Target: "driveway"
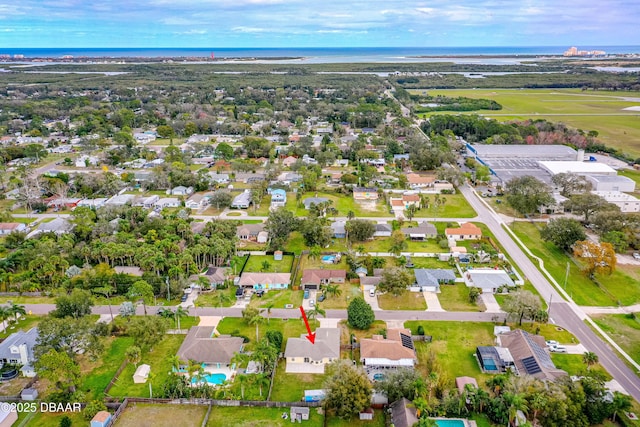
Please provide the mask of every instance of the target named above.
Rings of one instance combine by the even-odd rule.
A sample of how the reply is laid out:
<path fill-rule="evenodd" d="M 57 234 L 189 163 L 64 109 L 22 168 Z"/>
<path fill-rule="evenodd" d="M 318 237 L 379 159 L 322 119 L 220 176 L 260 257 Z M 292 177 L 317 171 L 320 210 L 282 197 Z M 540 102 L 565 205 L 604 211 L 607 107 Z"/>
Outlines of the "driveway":
<path fill-rule="evenodd" d="M 443 312 L 445 311 L 441 306 L 436 292 L 423 291 L 423 295 L 427 305 L 426 311 L 435 312 Z"/>
<path fill-rule="evenodd" d="M 483 293 L 479 295 L 481 299 L 486 308 L 486 312 L 491 313 L 502 313 L 500 306 L 497 301 L 494 294 L 490 293 Z"/>
<path fill-rule="evenodd" d="M 317 302 L 316 296 L 318 292 L 317 290 L 309 290 L 309 298 L 307 299 L 303 299 L 302 306 L 305 310 L 309 310 L 312 308 L 309 303 L 311 299 Z"/>
<path fill-rule="evenodd" d="M 369 293 L 370 292 L 364 292 L 363 295 L 366 302 L 371 306 L 374 311 L 379 311 L 383 310 L 379 307 L 377 296 L 371 297 Z"/>

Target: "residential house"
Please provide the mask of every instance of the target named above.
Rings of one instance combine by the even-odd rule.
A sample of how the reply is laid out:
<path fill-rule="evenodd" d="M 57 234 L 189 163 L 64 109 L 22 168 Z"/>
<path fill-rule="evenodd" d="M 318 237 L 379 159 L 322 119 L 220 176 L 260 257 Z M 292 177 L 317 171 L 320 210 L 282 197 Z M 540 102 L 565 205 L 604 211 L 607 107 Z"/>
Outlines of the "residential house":
<path fill-rule="evenodd" d="M 317 165 L 318 163 L 316 159 L 311 157 L 306 154 L 305 154 L 302 159 L 302 162 L 307 165 Z"/>
<path fill-rule="evenodd" d="M 171 197 L 169 198 L 161 198 L 157 200 L 154 204 L 154 208 L 160 209 L 167 208 L 176 208 L 181 206 L 182 204 L 179 198 Z"/>
<path fill-rule="evenodd" d="M 122 206 L 127 205 L 132 203 L 136 196 L 132 194 L 119 194 L 113 196 L 106 201 L 104 205 L 117 206 Z"/>
<path fill-rule="evenodd" d="M 392 233 L 392 228 L 389 224 L 385 223 L 378 223 L 376 224 L 375 225 L 375 231 L 373 237 L 390 237 Z"/>
<path fill-rule="evenodd" d="M 100 160 L 98 157 L 92 156 L 83 155 L 79 157 L 78 157 L 75 162 L 75 167 L 82 168 L 84 168 L 90 166 L 95 166 L 99 164 Z"/>
<path fill-rule="evenodd" d="M 234 198 L 230 206 L 231 208 L 240 209 L 248 209 L 251 204 L 251 193 L 249 190 L 245 190 L 245 191 L 234 197 Z"/>
<path fill-rule="evenodd" d="M 408 163 L 409 159 L 409 154 L 407 153 L 403 154 L 394 154 L 393 159 L 395 164 L 402 163 L 403 161 Z"/>
<path fill-rule="evenodd" d="M 376 188 L 358 187 L 353 187 L 353 194 L 354 200 L 359 201 L 373 201 L 378 200 L 379 196 L 378 192 Z"/>
<path fill-rule="evenodd" d="M 551 358 L 545 342 L 545 338 L 539 335 L 534 335 L 520 329 L 517 329 L 512 331 L 501 334 L 497 336 L 498 346 L 508 349 L 513 359 L 516 370 L 519 375 L 527 374 L 541 380 L 546 380 L 553 381 L 568 374 L 564 371 L 556 368 Z"/>
<path fill-rule="evenodd" d="M 290 406 L 290 412 L 289 417 L 292 422 L 296 422 L 300 423 L 303 421 L 309 420 L 310 408 L 308 407 Z"/>
<path fill-rule="evenodd" d="M 445 228 L 445 234 L 448 239 L 456 241 L 459 240 L 478 240 L 482 238 L 482 230 L 477 226 L 468 222 L 466 222 L 461 224 L 458 228 Z"/>
<path fill-rule="evenodd" d="M 286 289 L 289 287 L 291 280 L 291 273 L 264 273 L 244 272 L 237 283 L 240 288 L 251 288 L 255 290 L 271 290 Z"/>
<path fill-rule="evenodd" d="M 311 343 L 304 334 L 297 338 L 293 337 L 288 339 L 284 355 L 286 360 L 286 373 L 312 373 L 314 374 L 324 373 L 325 365 L 334 361 L 340 358 L 340 329 L 336 328 L 318 328 L 315 332 L 315 343 Z"/>
<path fill-rule="evenodd" d="M 298 159 L 292 156 L 289 156 L 285 158 L 281 162 L 284 167 L 290 167 L 296 163 Z"/>
<path fill-rule="evenodd" d="M 25 377 L 34 377 L 36 374 L 33 364 L 35 361 L 34 350 L 38 336 L 38 328 L 32 328 L 26 332 L 22 331 L 15 332 L 10 335 L 5 340 L 0 343 L 0 369 L 6 364 L 15 365 L 21 365 L 20 370 Z"/>
<path fill-rule="evenodd" d="M 437 193 L 447 192 L 451 192 L 454 190 L 454 186 L 450 182 L 443 180 L 435 180 L 432 186 L 434 191 L 439 192 Z"/>
<path fill-rule="evenodd" d="M 310 209 L 312 205 L 319 205 L 322 203 L 328 202 L 329 200 L 328 198 L 324 197 L 311 197 L 303 200 L 302 202 L 306 210 Z"/>
<path fill-rule="evenodd" d="M 266 243 L 266 238 L 264 242 L 259 241 L 258 238 L 262 232 L 266 232 L 264 223 L 258 223 L 256 224 L 244 224 L 237 227 L 236 234 L 239 240 L 252 241 L 260 243 Z"/>
<path fill-rule="evenodd" d="M 414 206 L 419 210 L 421 201 L 419 194 L 405 193 L 399 198 L 390 197 L 389 201 L 392 211 L 397 215 L 402 215 L 410 206 Z"/>
<path fill-rule="evenodd" d="M 270 209 L 276 209 L 280 207 L 284 207 L 286 205 L 287 195 L 285 190 L 281 189 L 275 189 L 271 191 L 271 200 Z"/>
<path fill-rule="evenodd" d="M 501 269 L 481 268 L 474 268 L 466 271 L 463 276 L 465 282 L 468 287 L 476 287 L 482 289 L 482 293 L 495 293 L 499 289 L 506 286 L 509 287 L 513 287 L 516 285 L 507 272 Z"/>
<path fill-rule="evenodd" d="M 70 233 L 74 225 L 64 218 L 56 218 L 51 221 L 46 223 L 40 222 L 37 228 L 26 236 L 30 238 L 42 233 L 55 233 L 56 235 L 60 235 Z"/>
<path fill-rule="evenodd" d="M 96 415 L 91 419 L 90 423 L 90 427 L 108 427 L 110 424 L 112 417 L 112 416 L 109 412 L 105 411 L 100 411 L 96 413 Z"/>
<path fill-rule="evenodd" d="M 210 198 L 208 194 L 196 193 L 189 197 L 185 203 L 186 207 L 191 209 L 198 210 L 204 209 L 209 206 L 210 202 Z"/>
<path fill-rule="evenodd" d="M 416 282 L 417 291 L 423 292 L 427 291 L 432 292 L 439 292 L 441 284 L 453 284 L 456 278 L 454 271 L 445 269 L 415 269 L 414 271 Z"/>
<path fill-rule="evenodd" d="M 149 196 L 145 196 L 137 197 L 133 200 L 132 206 L 137 207 L 142 207 L 148 209 L 152 208 L 154 205 L 160 198 L 158 195 L 153 195 Z"/>
<path fill-rule="evenodd" d="M 422 175 L 420 174 L 410 173 L 406 175 L 408 185 L 413 189 L 418 189 L 431 187 L 435 181 L 436 177 L 432 175 Z"/>
<path fill-rule="evenodd" d="M 436 227 L 432 224 L 425 221 L 425 222 L 420 223 L 418 227 L 401 228 L 401 230 L 405 237 L 413 241 L 423 241 L 430 238 L 437 238 L 437 231 Z"/>
<path fill-rule="evenodd" d="M 360 361 L 368 368 L 380 369 L 406 367 L 407 368 L 413 368 L 417 362 L 417 357 L 411 336 L 411 332 L 407 329 L 391 328 L 387 330 L 387 337 L 385 340 L 382 335 L 375 335 L 368 339 L 362 339 L 360 343 Z"/>
<path fill-rule="evenodd" d="M 211 288 L 215 288 L 220 285 L 224 285 L 227 275 L 227 269 L 220 267 L 209 266 L 206 272 L 202 275 L 196 277 L 204 277 L 209 283 Z"/>
<path fill-rule="evenodd" d="M 215 173 L 211 172 L 207 174 L 211 183 L 223 184 L 227 184 L 230 182 L 230 178 L 228 174 L 224 173 Z"/>
<path fill-rule="evenodd" d="M 280 184 L 284 185 L 289 186 L 293 183 L 301 182 L 303 178 L 301 174 L 294 172 L 284 172 L 279 174 L 274 181 L 271 181 L 272 184 Z"/>
<path fill-rule="evenodd" d="M 335 238 L 346 238 L 346 222 L 344 221 L 334 221 L 336 222 L 332 222 L 330 226 L 332 230 L 333 236 Z"/>
<path fill-rule="evenodd" d="M 265 173 L 242 173 L 240 172 L 235 174 L 235 181 L 237 181 L 245 183 L 250 183 L 263 181 L 267 178 Z"/>
<path fill-rule="evenodd" d="M 301 287 L 304 289 L 320 289 L 320 285 L 325 285 L 331 283 L 345 283 L 346 277 L 346 270 L 317 269 L 305 269 L 301 279 Z"/>
<path fill-rule="evenodd" d="M 25 232 L 27 228 L 25 224 L 23 223 L 17 223 L 9 222 L 7 223 L 0 223 L 0 235 L 4 235 L 9 234 L 13 232 Z"/>
<path fill-rule="evenodd" d="M 71 198 L 55 197 L 47 200 L 47 207 L 52 207 L 58 210 L 63 209 L 73 209 L 77 207 L 79 202 L 83 201 L 81 198 Z"/>
<path fill-rule="evenodd" d="M 187 196 L 193 193 L 194 190 L 193 187 L 178 186 L 171 189 L 172 190 L 167 190 L 167 194 L 169 195 L 178 196 Z"/>
<path fill-rule="evenodd" d="M 96 209 L 100 208 L 105 205 L 105 204 L 108 199 L 106 198 L 98 198 L 94 199 L 84 199 L 79 202 L 78 202 L 77 206 L 82 207 L 88 207 L 92 209 Z"/>
<path fill-rule="evenodd" d="M 412 427 L 418 424 L 419 420 L 417 416 L 417 411 L 415 405 L 413 405 L 411 401 L 403 397 L 399 400 L 394 402 L 390 405 L 391 417 L 391 424 L 395 427 Z"/>
<path fill-rule="evenodd" d="M 243 348 L 243 338 L 223 335 L 214 338 L 215 327 L 211 326 L 195 326 L 190 329 L 178 351 L 177 354 L 181 362 L 181 366 L 186 366 L 188 361 L 192 360 L 198 363 L 219 368 L 224 367 L 228 367 L 232 365 L 232 359 L 236 353 L 242 352 Z"/>
<path fill-rule="evenodd" d="M 17 422 L 18 418 L 18 411 L 12 410 L 11 406 L 7 405 L 3 405 L 0 408 L 0 427 L 11 427 Z"/>

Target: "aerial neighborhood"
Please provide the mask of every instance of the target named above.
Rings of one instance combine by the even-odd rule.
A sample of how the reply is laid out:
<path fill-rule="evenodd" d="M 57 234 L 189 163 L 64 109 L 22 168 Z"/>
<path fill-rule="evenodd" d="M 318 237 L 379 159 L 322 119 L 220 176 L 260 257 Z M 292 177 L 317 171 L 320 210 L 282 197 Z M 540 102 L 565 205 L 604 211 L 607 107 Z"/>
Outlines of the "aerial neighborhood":
<path fill-rule="evenodd" d="M 0 407 L 0 427 L 27 419 L 22 425 L 131 425 L 134 416 L 152 419 L 172 407 L 186 409 L 205 425 L 234 425 L 231 419 L 262 420 L 264 425 L 479 426 L 637 426 L 640 393 L 637 314 L 640 297 L 640 210 L 638 165 L 619 155 L 608 155 L 596 132 L 582 131 L 543 118 L 504 122 L 476 115 L 434 110 L 432 116 L 421 114 L 434 97 L 406 82 L 423 81 L 403 75 L 344 80 L 293 70 L 297 84 L 278 85 L 277 72 L 250 78 L 222 75 L 218 84 L 207 83 L 199 66 L 184 87 L 160 84 L 175 69 L 169 64 L 154 64 L 158 76 L 132 64 L 127 78 L 91 85 L 82 81 L 6 88 L 0 92 L 0 401 L 82 403 L 81 412 L 23 414 Z M 436 102 L 449 105 L 444 94 Z"/>

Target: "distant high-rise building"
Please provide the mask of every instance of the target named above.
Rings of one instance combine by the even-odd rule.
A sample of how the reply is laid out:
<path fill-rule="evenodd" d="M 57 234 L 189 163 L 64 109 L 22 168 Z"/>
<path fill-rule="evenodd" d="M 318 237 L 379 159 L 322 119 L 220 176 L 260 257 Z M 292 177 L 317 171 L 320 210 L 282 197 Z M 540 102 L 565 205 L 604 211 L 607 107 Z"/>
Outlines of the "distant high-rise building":
<path fill-rule="evenodd" d="M 573 46 L 574 47 L 570 47 L 567 51 L 564 52 L 564 56 L 576 56 L 578 55 L 578 51 L 577 47 Z"/>

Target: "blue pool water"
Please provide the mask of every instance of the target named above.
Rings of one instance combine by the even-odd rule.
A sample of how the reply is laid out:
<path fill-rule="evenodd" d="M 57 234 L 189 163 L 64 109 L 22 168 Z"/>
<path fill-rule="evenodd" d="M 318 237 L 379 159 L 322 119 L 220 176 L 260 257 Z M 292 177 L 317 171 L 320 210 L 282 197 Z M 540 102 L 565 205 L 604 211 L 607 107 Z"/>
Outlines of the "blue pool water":
<path fill-rule="evenodd" d="M 436 419 L 436 423 L 438 427 L 464 427 L 466 426 L 464 421 L 455 419 L 449 420 L 438 419 L 437 421 Z"/>
<path fill-rule="evenodd" d="M 377 381 L 383 380 L 385 378 L 384 374 L 376 373 L 378 374 L 374 374 L 373 379 Z"/>
<path fill-rule="evenodd" d="M 212 373 L 214 374 L 209 374 L 205 375 L 201 381 L 204 381 L 210 384 L 218 385 L 223 383 L 227 378 L 225 374 L 219 373 Z M 191 383 L 194 384 L 198 383 L 198 378 L 194 377 L 191 379 Z"/>
<path fill-rule="evenodd" d="M 322 261 L 325 262 L 334 262 L 336 258 L 334 255 L 326 255 L 322 257 Z"/>

